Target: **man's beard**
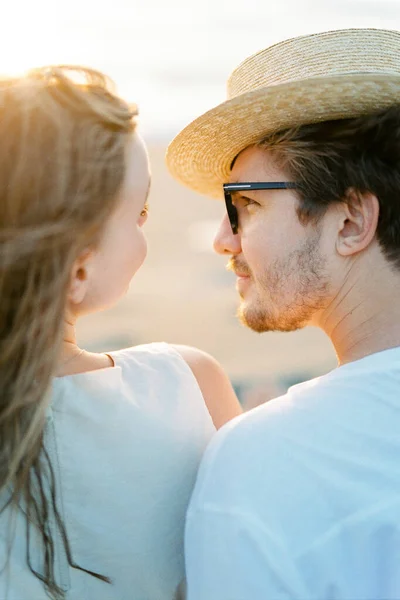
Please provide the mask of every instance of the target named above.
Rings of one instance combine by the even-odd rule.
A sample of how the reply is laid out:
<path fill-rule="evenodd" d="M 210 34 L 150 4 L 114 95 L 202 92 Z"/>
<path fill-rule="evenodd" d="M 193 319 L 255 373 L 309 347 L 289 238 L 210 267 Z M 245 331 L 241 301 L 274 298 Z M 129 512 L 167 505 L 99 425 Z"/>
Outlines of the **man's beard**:
<path fill-rule="evenodd" d="M 238 317 L 242 323 L 256 332 L 277 331 L 295 331 L 307 325 L 315 313 L 325 307 L 327 302 L 328 280 L 325 268 L 326 260 L 319 252 L 319 245 L 320 233 L 316 232 L 314 236 L 308 239 L 301 248 L 292 252 L 284 258 L 276 260 L 256 281 L 248 267 L 233 259 L 230 263 L 230 268 L 249 275 L 251 288 L 248 292 L 250 301 L 246 304 L 245 297 L 238 311 Z"/>

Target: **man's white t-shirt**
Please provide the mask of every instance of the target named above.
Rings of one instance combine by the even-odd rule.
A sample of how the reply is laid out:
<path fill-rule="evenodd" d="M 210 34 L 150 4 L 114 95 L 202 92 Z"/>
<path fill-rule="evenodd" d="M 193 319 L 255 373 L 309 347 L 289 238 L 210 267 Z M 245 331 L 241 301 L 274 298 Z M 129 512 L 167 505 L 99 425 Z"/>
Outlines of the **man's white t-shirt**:
<path fill-rule="evenodd" d="M 364 358 L 338 368 L 324 376 L 291 388 L 285 396 L 271 401 L 227 424 L 214 438 L 205 454 L 187 516 L 186 535 L 186 563 L 189 600 L 400 600 L 400 348 L 394 348 Z"/>

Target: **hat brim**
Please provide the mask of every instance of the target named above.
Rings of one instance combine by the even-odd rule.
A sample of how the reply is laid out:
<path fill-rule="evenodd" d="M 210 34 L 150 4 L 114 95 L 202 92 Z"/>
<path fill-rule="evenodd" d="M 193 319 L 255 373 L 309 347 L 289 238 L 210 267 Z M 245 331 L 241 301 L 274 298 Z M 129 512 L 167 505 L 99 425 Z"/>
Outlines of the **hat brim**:
<path fill-rule="evenodd" d="M 400 74 L 372 74 L 364 73 L 314 78 L 261 88 L 245 93 L 226 101 L 207 112 L 188 125 L 173 139 L 167 150 L 166 161 L 171 174 L 181 183 L 195 191 L 218 199 L 223 198 L 222 184 L 229 180 L 230 170 L 233 159 L 245 148 L 260 141 L 269 134 L 295 126 L 330 120 L 349 118 L 371 113 L 400 103 Z"/>

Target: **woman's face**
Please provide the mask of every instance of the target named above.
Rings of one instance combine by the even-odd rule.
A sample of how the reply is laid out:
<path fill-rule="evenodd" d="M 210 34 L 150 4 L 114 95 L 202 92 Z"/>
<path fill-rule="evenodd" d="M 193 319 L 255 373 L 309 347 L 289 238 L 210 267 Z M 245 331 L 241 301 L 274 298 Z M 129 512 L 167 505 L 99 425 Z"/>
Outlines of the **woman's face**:
<path fill-rule="evenodd" d="M 72 292 L 70 296 L 70 308 L 76 316 L 108 308 L 113 305 L 127 292 L 131 279 L 144 262 L 147 251 L 147 245 L 142 228 L 147 218 L 147 198 L 149 190 L 150 178 L 148 158 L 145 146 L 139 135 L 135 133 L 128 145 L 126 153 L 126 176 L 120 192 L 119 204 L 107 223 L 100 243 L 94 251 L 90 252 L 83 261 L 81 270 L 76 267 L 72 276 L 73 282 L 72 287 L 77 293 Z"/>

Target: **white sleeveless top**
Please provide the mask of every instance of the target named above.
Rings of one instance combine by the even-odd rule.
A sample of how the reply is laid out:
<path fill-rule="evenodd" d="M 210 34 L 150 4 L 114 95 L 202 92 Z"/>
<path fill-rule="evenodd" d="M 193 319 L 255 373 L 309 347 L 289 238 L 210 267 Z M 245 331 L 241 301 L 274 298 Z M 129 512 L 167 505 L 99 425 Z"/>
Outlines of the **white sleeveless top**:
<path fill-rule="evenodd" d="M 183 539 L 185 515 L 202 454 L 215 429 L 192 371 L 177 351 L 166 343 L 145 345 L 110 353 L 115 363 L 114 367 L 55 379 L 53 399 L 49 414 L 46 432 L 46 443 L 56 475 L 59 505 L 69 537 L 73 560 L 82 567 L 110 577 L 113 583 L 108 584 L 69 566 L 62 547 L 60 535 L 56 533 L 56 570 L 58 583 L 66 592 L 66 598 L 73 600 L 172 600 L 180 582 L 184 577 Z M 0 576 L 0 600 L 47 600 L 43 585 L 29 570 L 26 563 L 25 521 L 18 515 L 16 525 L 16 535 L 8 568 Z M 8 511 L 0 518 L 0 569 L 4 565 Z M 40 570 L 41 552 L 32 548 L 33 564 Z"/>

